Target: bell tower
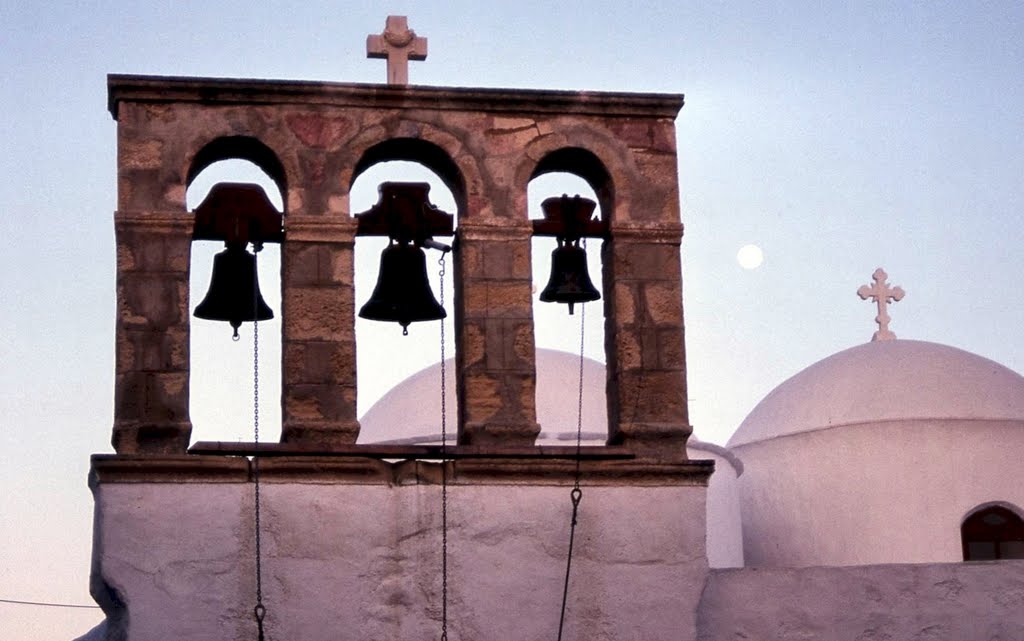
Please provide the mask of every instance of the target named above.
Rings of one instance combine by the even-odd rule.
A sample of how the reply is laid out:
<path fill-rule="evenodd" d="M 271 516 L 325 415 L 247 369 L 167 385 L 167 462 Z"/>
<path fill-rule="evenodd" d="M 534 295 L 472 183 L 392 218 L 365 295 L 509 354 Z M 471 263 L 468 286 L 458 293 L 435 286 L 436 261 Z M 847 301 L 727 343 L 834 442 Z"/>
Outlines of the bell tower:
<path fill-rule="evenodd" d="M 426 58 L 426 41 L 393 16 L 382 33 L 367 40 L 371 56 L 388 58 L 388 84 L 110 75 L 108 81 L 109 109 L 118 126 L 116 381 L 112 455 L 94 455 L 90 480 L 97 506 L 92 589 L 112 628 L 130 639 L 256 638 L 252 612 L 259 572 L 269 639 L 336 639 L 341 629 L 359 638 L 435 637 L 443 620 L 449 638 L 551 639 L 558 617 L 569 528 L 569 488 L 582 488 L 565 638 L 695 639 L 695 609 L 706 572 L 704 503 L 711 462 L 689 460 L 680 248 L 681 236 L 674 121 L 684 101 L 681 95 L 409 86 L 407 61 Z M 355 314 L 407 322 L 387 291 L 367 303 L 355 301 L 353 248 L 358 234 L 388 234 L 398 266 L 435 235 L 450 235 L 455 300 L 430 313 L 451 315 L 459 410 L 450 447 L 357 445 L 356 355 Z M 189 410 L 189 254 L 193 240 L 224 240 L 223 268 L 247 273 L 247 244 L 281 242 L 282 336 L 282 439 L 276 443 L 192 443 Z M 544 293 L 562 302 L 604 306 L 608 424 L 585 426 L 608 434 L 604 446 L 538 447 L 531 238 L 556 236 L 568 274 L 581 237 L 601 244 L 603 290 L 553 281 Z M 424 200 L 410 184 L 386 187 L 378 207 L 357 217 L 350 209 L 349 188 L 367 167 L 389 160 L 415 160 L 435 171 L 455 195 L 457 227 L 445 212 L 416 210 L 418 232 L 407 238 L 393 229 L 393 199 Z M 270 210 L 242 185 L 219 185 L 195 212 L 185 211 L 184 191 L 204 166 L 232 157 L 252 161 L 282 189 L 284 213 Z M 553 171 L 573 172 L 594 187 L 603 215 L 599 222 L 587 216 L 588 202 L 568 197 L 547 202 L 543 222 L 526 217 L 526 185 L 533 177 Z M 209 293 L 201 312 L 236 326 L 264 318 L 267 311 L 236 314 L 230 286 Z"/>

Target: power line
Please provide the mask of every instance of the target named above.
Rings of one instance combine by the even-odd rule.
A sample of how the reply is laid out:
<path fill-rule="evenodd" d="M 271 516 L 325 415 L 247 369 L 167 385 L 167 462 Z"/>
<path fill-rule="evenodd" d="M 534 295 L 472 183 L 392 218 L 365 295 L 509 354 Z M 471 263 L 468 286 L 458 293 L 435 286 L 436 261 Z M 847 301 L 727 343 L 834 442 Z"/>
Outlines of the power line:
<path fill-rule="evenodd" d="M 94 605 L 73 604 L 46 602 L 29 601 L 9 599 L 0 598 L 0 603 L 5 603 L 19 605 L 25 605 L 45 607 L 73 608 L 88 609 L 99 609 L 100 606 Z"/>

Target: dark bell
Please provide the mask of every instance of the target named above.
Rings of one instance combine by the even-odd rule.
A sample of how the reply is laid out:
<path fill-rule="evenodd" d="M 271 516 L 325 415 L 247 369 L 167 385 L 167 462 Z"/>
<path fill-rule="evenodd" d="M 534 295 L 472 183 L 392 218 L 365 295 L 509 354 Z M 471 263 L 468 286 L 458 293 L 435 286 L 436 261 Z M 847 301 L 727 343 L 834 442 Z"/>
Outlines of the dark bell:
<path fill-rule="evenodd" d="M 206 295 L 193 312 L 195 317 L 210 320 L 229 322 L 234 329 L 234 337 L 238 336 L 238 329 L 242 322 L 260 321 L 273 319 L 273 312 L 265 302 L 260 292 L 256 267 L 256 257 L 247 251 L 244 246 L 229 246 L 226 250 L 215 255 L 209 289 Z"/>
<path fill-rule="evenodd" d="M 554 249 L 551 255 L 551 272 L 548 284 L 540 294 L 540 301 L 545 302 L 567 303 L 569 307 L 569 314 L 573 313 L 574 303 L 582 303 L 600 299 L 600 294 L 594 286 L 589 276 L 585 249 L 573 243 L 566 243 Z"/>
<path fill-rule="evenodd" d="M 443 319 L 448 314 L 434 297 L 427 277 L 425 253 L 413 244 L 389 244 L 382 253 L 378 280 L 370 299 L 359 310 L 359 316 L 365 319 L 400 323 L 407 335 L 407 326 L 413 322 Z"/>

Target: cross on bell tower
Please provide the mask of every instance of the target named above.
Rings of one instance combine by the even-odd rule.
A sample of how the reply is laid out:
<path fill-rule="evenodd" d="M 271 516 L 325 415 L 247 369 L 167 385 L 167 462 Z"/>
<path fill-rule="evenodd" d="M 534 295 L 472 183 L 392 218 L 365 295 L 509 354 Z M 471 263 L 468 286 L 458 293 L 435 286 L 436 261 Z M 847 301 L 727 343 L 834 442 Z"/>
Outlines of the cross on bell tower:
<path fill-rule="evenodd" d="M 905 296 L 905 292 L 900 286 L 890 287 L 887 282 L 888 274 L 881 268 L 877 268 L 872 276 L 874 282 L 873 286 L 863 285 L 856 291 L 862 300 L 870 298 L 877 304 L 878 313 L 875 319 L 880 329 L 873 334 L 872 341 L 891 340 L 896 339 L 896 335 L 888 329 L 888 325 L 891 319 L 887 312 L 889 302 L 898 302 Z"/>
<path fill-rule="evenodd" d="M 408 85 L 408 60 L 414 60 L 421 61 L 427 58 L 427 39 L 417 36 L 415 32 L 408 28 L 406 16 L 393 16 L 387 16 L 385 30 L 379 35 L 372 34 L 367 36 L 367 58 L 385 58 L 387 62 L 387 82 L 391 85 Z"/>

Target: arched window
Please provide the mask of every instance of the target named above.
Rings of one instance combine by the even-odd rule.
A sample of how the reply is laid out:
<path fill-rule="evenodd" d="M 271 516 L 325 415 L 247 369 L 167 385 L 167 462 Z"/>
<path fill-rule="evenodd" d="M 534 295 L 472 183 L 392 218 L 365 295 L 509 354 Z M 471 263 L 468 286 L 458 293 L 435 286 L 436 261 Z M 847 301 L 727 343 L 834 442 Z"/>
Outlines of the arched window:
<path fill-rule="evenodd" d="M 410 376 L 438 361 L 440 350 L 440 330 L 436 323 L 413 323 L 408 326 L 408 336 L 404 336 L 398 324 L 368 320 L 357 315 L 375 289 L 382 265 L 382 252 L 389 243 L 386 236 L 359 236 L 355 244 L 354 255 L 355 266 L 354 283 L 356 305 L 355 333 L 357 345 L 374 345 L 372 349 L 357 348 L 358 389 L 357 394 L 358 415 L 362 416 L 387 392 Z M 390 160 L 379 151 L 390 149 L 390 140 L 367 153 L 377 163 L 362 162 L 350 190 L 350 207 L 353 214 L 365 213 L 380 200 L 379 187 L 385 182 L 430 184 L 429 203 L 447 213 L 458 214 L 460 192 L 449 187 L 453 182 L 443 162 L 428 165 L 418 160 Z M 450 359 L 455 355 L 450 346 L 454 343 L 453 285 L 454 255 L 447 254 L 446 277 L 442 286 L 438 261 L 443 256 L 438 250 L 425 250 L 428 279 L 432 295 L 447 308 L 448 314 L 441 322 L 450 341 L 446 358 Z M 364 443 L 401 438 L 432 437 L 440 433 L 440 416 L 414 420 L 404 425 L 394 425 L 388 434 L 360 431 L 359 442 Z M 452 387 L 448 392 L 449 407 L 454 407 L 455 393 Z M 437 237 L 438 242 L 451 244 L 451 237 Z M 424 160 L 432 160 L 432 156 L 426 155 Z"/>
<path fill-rule="evenodd" d="M 1024 559 L 1024 520 L 1008 508 L 998 505 L 994 505 L 976 511 L 965 519 L 961 527 L 964 561 L 1003 559 Z"/>
<path fill-rule="evenodd" d="M 556 282 L 553 271 L 555 254 L 563 251 L 562 243 L 547 234 L 538 234 L 536 229 L 532 239 L 533 301 L 535 344 L 538 349 L 551 349 L 578 355 L 581 348 L 587 358 L 600 363 L 606 362 L 605 317 L 605 300 L 608 294 L 604 288 L 603 239 L 599 237 L 581 238 L 578 245 L 585 253 L 585 273 L 601 298 L 588 304 L 578 302 L 573 313 L 567 305 L 542 302 L 543 293 Z M 539 162 L 527 185 L 528 216 L 535 224 L 546 217 L 542 203 L 563 196 L 578 196 L 595 204 L 590 220 L 603 223 L 606 230 L 614 200 L 611 179 L 599 159 L 586 149 L 564 148 L 550 153 Z M 542 430 L 541 443 L 574 440 L 577 428 L 576 403 L 567 401 L 565 390 L 572 390 L 567 398 L 575 398 L 576 384 L 566 381 L 564 388 L 536 387 L 537 411 Z M 583 391 L 588 413 L 598 406 L 596 413 L 606 422 L 605 379 L 601 380 L 584 380 Z M 596 436 L 603 443 L 607 437 L 606 426 L 591 423 L 584 426 L 591 440 Z M 575 290 L 582 280 L 577 268 L 584 266 L 572 261 L 569 281 Z M 549 361 L 538 354 L 537 367 Z M 538 382 L 548 374 L 537 372 Z M 560 261 L 563 268 L 569 264 L 565 261 Z"/>
<path fill-rule="evenodd" d="M 231 340 L 231 329 L 226 323 L 197 319 L 191 315 L 210 287 L 215 256 L 226 248 L 223 241 L 199 240 L 192 244 L 190 278 L 190 354 L 190 413 L 193 424 L 192 441 L 242 441 L 252 439 L 253 395 L 253 348 L 251 323 L 246 323 L 242 333 L 245 340 L 237 342 Z M 284 211 L 283 174 L 271 174 L 254 162 L 241 158 L 212 159 L 209 149 L 239 153 L 239 149 L 214 142 L 197 155 L 186 193 L 186 207 L 193 212 L 217 183 L 245 183 L 259 185 L 277 210 Z M 261 294 L 274 313 L 274 319 L 261 322 L 259 332 L 260 373 L 259 392 L 262 399 L 281 398 L 281 346 L 282 314 L 280 276 L 280 243 L 267 243 L 260 252 L 257 266 Z M 261 440 L 278 441 L 281 427 L 281 412 L 270 408 L 265 400 L 261 417 Z M 264 166 L 274 166 L 264 159 Z M 201 163 L 204 168 L 195 171 Z"/>

